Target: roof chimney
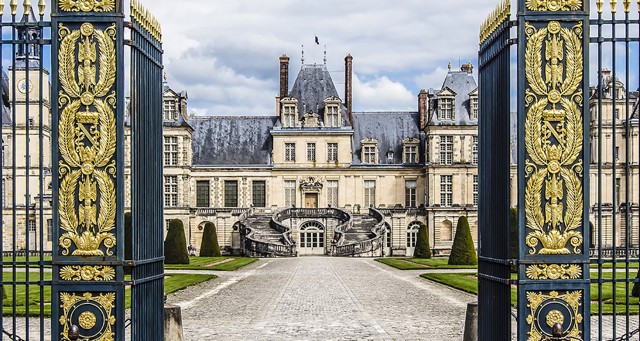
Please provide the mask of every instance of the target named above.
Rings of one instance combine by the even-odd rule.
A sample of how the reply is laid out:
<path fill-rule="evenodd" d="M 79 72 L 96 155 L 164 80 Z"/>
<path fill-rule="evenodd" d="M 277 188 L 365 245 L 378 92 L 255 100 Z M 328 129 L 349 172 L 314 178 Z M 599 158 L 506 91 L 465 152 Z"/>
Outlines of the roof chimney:
<path fill-rule="evenodd" d="M 353 126 L 352 109 L 352 97 L 353 91 L 352 87 L 353 65 L 353 58 L 349 53 L 345 58 L 345 104 L 350 124 Z"/>
<path fill-rule="evenodd" d="M 286 97 L 288 97 L 288 77 L 289 61 L 289 57 L 285 54 L 284 54 L 279 58 L 280 62 L 280 99 L 282 99 Z"/>
<path fill-rule="evenodd" d="M 418 109 L 420 117 L 420 127 L 419 127 L 421 130 L 425 128 L 427 123 L 427 92 L 423 89 L 419 92 L 418 99 Z"/>

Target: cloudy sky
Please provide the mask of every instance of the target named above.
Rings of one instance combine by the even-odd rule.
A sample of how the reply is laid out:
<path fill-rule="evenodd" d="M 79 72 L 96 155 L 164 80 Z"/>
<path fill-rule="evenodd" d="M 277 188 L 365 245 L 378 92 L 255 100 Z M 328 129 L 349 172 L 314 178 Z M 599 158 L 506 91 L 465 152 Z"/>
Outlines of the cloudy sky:
<path fill-rule="evenodd" d="M 164 60 L 170 86 L 177 90 L 188 90 L 190 112 L 209 115 L 273 115 L 279 84 L 279 56 L 284 53 L 290 57 L 290 87 L 301 64 L 301 51 L 304 44 L 305 63 L 323 63 L 324 45 L 327 51 L 327 66 L 340 94 L 344 93 L 344 58 L 348 52 L 354 57 L 354 110 L 416 110 L 419 89 L 440 88 L 450 62 L 458 69 L 460 62 L 477 64 L 478 33 L 480 24 L 497 4 L 497 0 L 460 0 L 438 1 L 408 0 L 397 1 L 381 0 L 333 0 L 313 1 L 291 0 L 179 0 L 142 1 L 162 23 L 165 54 Z M 320 45 L 315 45 L 314 36 L 319 37 Z"/>

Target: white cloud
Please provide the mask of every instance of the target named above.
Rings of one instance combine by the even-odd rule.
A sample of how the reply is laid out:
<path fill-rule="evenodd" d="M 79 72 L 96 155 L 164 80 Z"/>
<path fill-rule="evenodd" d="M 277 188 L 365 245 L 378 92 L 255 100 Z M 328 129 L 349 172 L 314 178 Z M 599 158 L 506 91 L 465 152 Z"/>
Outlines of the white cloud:
<path fill-rule="evenodd" d="M 380 111 L 387 110 L 410 111 L 417 111 L 417 98 L 401 83 L 392 81 L 386 76 L 373 79 L 369 81 L 362 81 L 358 75 L 354 73 L 353 82 L 353 91 L 354 111 Z"/>

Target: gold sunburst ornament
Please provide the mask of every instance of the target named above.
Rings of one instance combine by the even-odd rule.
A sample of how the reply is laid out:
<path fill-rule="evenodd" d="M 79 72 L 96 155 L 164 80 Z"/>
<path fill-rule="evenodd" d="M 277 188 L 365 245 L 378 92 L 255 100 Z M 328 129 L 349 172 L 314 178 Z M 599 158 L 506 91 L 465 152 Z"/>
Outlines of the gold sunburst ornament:
<path fill-rule="evenodd" d="M 113 90 L 116 76 L 115 24 L 104 30 L 96 29 L 89 23 L 83 23 L 78 30 L 71 30 L 61 24 L 59 28 L 60 43 L 59 56 L 59 78 L 61 89 L 59 96 L 60 121 L 59 126 L 59 147 L 60 161 L 58 167 L 60 179 L 59 204 L 60 226 L 63 232 L 58 241 L 64 255 L 85 256 L 112 255 L 116 242 L 115 234 L 116 198 L 115 182 L 116 120 L 114 111 L 116 104 L 116 96 Z"/>
<path fill-rule="evenodd" d="M 570 27 L 564 27 L 559 21 L 552 21 L 545 27 L 537 28 L 526 22 L 525 31 L 528 39 L 525 51 L 525 63 L 527 86 L 525 94 L 526 117 L 525 124 L 525 142 L 527 157 L 525 161 L 525 175 L 526 179 L 525 196 L 526 227 L 530 231 L 526 237 L 525 243 L 530 249 L 530 254 L 563 254 L 580 253 L 579 247 L 583 244 L 583 238 L 579 229 L 582 225 L 583 203 L 582 179 L 583 175 L 583 163 L 580 157 L 583 150 L 582 100 L 583 60 L 581 43 L 583 32 L 582 22 Z"/>

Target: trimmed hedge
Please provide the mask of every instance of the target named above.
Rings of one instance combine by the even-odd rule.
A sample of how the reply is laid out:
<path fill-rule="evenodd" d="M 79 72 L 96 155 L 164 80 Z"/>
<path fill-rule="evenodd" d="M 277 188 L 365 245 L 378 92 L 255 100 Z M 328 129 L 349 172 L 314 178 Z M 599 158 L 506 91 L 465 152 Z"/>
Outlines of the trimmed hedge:
<path fill-rule="evenodd" d="M 450 265 L 477 265 L 478 261 L 468 221 L 465 216 L 461 216 L 458 221 L 454 241 L 448 263 Z"/>
<path fill-rule="evenodd" d="M 640 297 L 640 284 L 639 282 L 635 282 L 632 289 L 632 297 Z M 640 278 L 640 270 L 639 270 L 637 275 L 636 278 Z"/>
<path fill-rule="evenodd" d="M 416 246 L 414 250 L 413 258 L 423 258 L 427 259 L 432 257 L 432 255 L 429 243 L 429 236 L 427 227 L 424 223 L 420 222 L 420 225 L 417 238 Z"/>
<path fill-rule="evenodd" d="M 510 257 L 513 259 L 518 259 L 519 255 L 519 238 L 518 215 L 518 208 L 510 208 Z"/>
<path fill-rule="evenodd" d="M 199 257 L 217 257 L 221 256 L 220 246 L 219 245 L 215 225 L 211 222 L 205 223 Z"/>
<path fill-rule="evenodd" d="M 189 264 L 189 258 L 187 250 L 186 241 L 183 224 L 182 220 L 174 219 L 169 222 L 169 229 L 164 244 L 165 260 L 165 264 Z"/>
<path fill-rule="evenodd" d="M 125 212 L 124 217 L 124 254 L 125 260 L 133 260 L 132 243 L 133 245 L 132 236 L 132 216 L 131 212 Z M 131 267 L 125 267 L 124 270 L 125 274 L 131 274 Z"/>

